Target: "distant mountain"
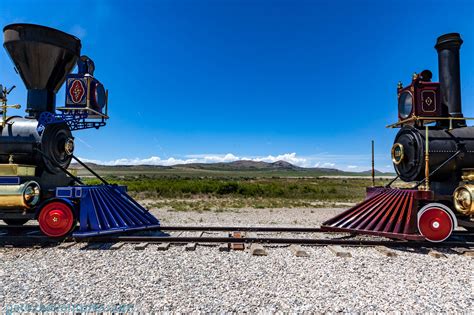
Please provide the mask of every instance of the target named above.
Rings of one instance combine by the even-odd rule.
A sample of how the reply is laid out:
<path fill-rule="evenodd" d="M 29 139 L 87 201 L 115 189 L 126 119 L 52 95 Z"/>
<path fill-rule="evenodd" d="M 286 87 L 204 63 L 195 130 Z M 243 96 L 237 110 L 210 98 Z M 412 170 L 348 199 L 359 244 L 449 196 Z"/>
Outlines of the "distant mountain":
<path fill-rule="evenodd" d="M 259 161 L 243 160 L 240 160 L 231 162 L 223 163 L 225 162 L 217 163 L 202 163 L 180 164 L 172 166 L 175 168 L 198 169 L 209 170 L 235 171 L 244 170 L 254 170 L 252 171 L 259 170 L 303 170 L 304 168 L 299 167 L 285 161 L 279 161 L 271 163 Z"/>
<path fill-rule="evenodd" d="M 145 165 L 147 164 L 141 165 L 105 165 L 88 162 L 87 162 L 83 164 L 85 164 L 89 167 L 94 170 L 99 169 L 121 168 L 133 170 L 148 169 L 152 168 L 157 169 L 170 169 L 174 168 L 170 166 L 154 165 Z M 74 161 L 71 164 L 71 168 L 80 170 L 81 169 L 85 169 L 83 166 L 78 163 Z"/>
<path fill-rule="evenodd" d="M 277 161 L 272 163 L 259 161 L 243 160 L 223 163 L 202 163 L 180 164 L 171 166 L 149 165 L 121 165 L 109 166 L 90 163 L 85 164 L 100 174 L 125 176 L 128 175 L 142 175 L 146 174 L 151 175 L 178 176 L 274 176 L 305 177 L 328 176 L 371 176 L 371 170 L 360 172 L 348 172 L 332 168 L 305 168 L 297 166 L 285 161 Z M 77 169 L 79 175 L 89 175 L 89 172 L 77 163 L 73 163 L 70 168 Z M 393 173 L 386 173 L 376 170 L 374 175 L 381 176 L 393 176 Z"/>
<path fill-rule="evenodd" d="M 388 173 L 379 171 L 380 170 L 375 169 L 374 173 L 376 177 L 377 176 L 381 176 L 389 174 L 390 175 L 394 175 L 393 173 L 389 173 L 388 171 Z M 359 172 L 359 174 L 370 176 L 372 173 L 372 171 L 370 170 L 365 171 Z"/>

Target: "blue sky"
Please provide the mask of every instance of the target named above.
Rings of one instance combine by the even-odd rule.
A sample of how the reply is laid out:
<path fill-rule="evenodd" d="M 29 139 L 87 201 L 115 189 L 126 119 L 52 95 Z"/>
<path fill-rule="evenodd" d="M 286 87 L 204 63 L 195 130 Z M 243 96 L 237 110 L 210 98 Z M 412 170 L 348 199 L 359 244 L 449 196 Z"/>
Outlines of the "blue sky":
<path fill-rule="evenodd" d="M 461 64 L 463 109 L 466 116 L 474 117 L 474 1 L 468 1 L 204 1 L 14 1 L 0 0 L 0 25 L 21 22 L 42 24 L 74 34 L 82 39 L 83 51 L 96 62 L 96 77 L 109 89 L 109 124 L 103 129 L 76 132 L 76 152 L 80 157 L 105 163 L 142 163 L 169 164 L 194 161 L 229 161 L 242 158 L 269 161 L 283 159 L 298 165 L 334 167 L 346 170 L 365 170 L 370 168 L 370 140 L 376 141 L 376 168 L 391 172 L 390 149 L 397 130 L 386 129 L 385 125 L 397 121 L 396 84 L 400 79 L 407 85 L 413 72 L 431 68 L 437 81 L 437 56 L 433 47 L 437 36 L 449 32 L 460 32 L 465 42 L 461 50 Z M 19 87 L 11 95 L 10 101 L 25 104 L 26 90 L 3 49 L 0 53 L 0 83 Z M 58 107 L 64 102 L 64 92 L 60 91 L 57 100 Z"/>

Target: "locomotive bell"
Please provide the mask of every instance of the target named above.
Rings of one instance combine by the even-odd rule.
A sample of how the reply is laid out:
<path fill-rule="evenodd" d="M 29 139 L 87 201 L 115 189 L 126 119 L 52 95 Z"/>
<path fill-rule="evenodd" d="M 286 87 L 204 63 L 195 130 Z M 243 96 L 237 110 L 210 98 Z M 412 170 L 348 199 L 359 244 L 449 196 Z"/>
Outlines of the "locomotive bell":
<path fill-rule="evenodd" d="M 80 54 L 81 46 L 81 41 L 77 38 L 71 35 L 58 30 L 43 26 L 31 24 L 11 24 L 4 27 L 4 46 L 10 56 L 28 91 L 27 106 L 26 111 L 33 117 L 37 117 L 42 111 L 54 112 L 56 94 L 64 82 L 66 77 L 73 69 Z"/>

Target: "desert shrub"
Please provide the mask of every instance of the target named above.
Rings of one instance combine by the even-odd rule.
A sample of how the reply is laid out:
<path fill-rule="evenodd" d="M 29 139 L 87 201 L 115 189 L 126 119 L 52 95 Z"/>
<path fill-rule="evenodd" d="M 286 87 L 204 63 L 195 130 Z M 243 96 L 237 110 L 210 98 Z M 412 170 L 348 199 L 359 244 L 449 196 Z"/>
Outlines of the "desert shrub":
<path fill-rule="evenodd" d="M 128 186 L 128 191 L 136 196 L 171 198 L 188 198 L 194 196 L 206 196 L 219 198 L 224 197 L 257 198 L 273 198 L 338 201 L 361 200 L 365 195 L 365 187 L 370 185 L 370 181 L 363 179 L 320 179 L 316 178 L 308 179 L 263 178 L 204 178 L 171 176 L 167 177 L 152 177 L 138 176 L 120 178 L 116 177 L 108 177 L 107 179 L 110 183 Z M 84 180 L 87 184 L 101 184 L 97 179 L 88 178 Z"/>

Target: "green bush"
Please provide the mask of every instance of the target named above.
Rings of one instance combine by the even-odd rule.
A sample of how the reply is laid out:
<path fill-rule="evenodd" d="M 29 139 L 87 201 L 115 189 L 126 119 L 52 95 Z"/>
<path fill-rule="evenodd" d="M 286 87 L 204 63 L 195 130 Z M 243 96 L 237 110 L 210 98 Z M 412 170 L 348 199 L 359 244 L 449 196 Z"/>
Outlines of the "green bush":
<path fill-rule="evenodd" d="M 261 198 L 272 198 L 339 201 L 361 200 L 365 195 L 365 187 L 370 185 L 370 181 L 363 179 L 311 179 L 265 178 L 259 179 L 245 178 L 241 179 L 229 178 L 194 178 L 172 177 L 149 177 L 142 175 L 133 177 L 117 178 L 106 178 L 112 183 L 128 186 L 129 193 L 147 197 L 176 198 L 188 198 L 194 196 L 204 196 L 221 198 L 226 197 Z M 87 184 L 99 184 L 99 180 L 91 179 L 84 179 Z"/>

